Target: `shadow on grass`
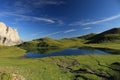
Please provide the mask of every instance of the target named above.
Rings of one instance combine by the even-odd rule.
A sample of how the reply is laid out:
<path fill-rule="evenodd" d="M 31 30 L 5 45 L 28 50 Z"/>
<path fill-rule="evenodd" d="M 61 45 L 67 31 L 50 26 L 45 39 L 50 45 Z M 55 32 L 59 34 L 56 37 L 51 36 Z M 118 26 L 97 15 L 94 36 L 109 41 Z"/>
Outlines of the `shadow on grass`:
<path fill-rule="evenodd" d="M 79 47 L 81 50 L 81 48 L 85 49 L 83 48 L 88 49 L 92 49 L 92 50 L 96 49 L 101 50 L 110 54 L 120 54 L 120 50 L 118 50 L 106 48 L 95 47 L 83 46 L 84 47 Z"/>
<path fill-rule="evenodd" d="M 116 62 L 112 63 L 110 66 L 109 64 L 109 69 L 113 70 L 114 71 L 113 75 L 112 75 L 110 80 L 120 80 L 120 62 Z"/>
<path fill-rule="evenodd" d="M 95 48 L 103 51 L 104 51 L 111 54 L 120 54 L 120 50 L 111 49 L 107 48 Z"/>

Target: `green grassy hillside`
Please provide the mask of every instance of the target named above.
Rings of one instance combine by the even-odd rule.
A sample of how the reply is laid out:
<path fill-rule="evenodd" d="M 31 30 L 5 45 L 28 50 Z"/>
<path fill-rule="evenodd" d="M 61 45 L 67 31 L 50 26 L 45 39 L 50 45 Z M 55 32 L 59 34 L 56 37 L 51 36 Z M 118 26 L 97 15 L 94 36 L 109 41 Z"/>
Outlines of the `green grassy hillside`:
<path fill-rule="evenodd" d="M 18 45 L 18 46 L 29 51 L 35 51 L 36 49 L 43 48 L 48 48 L 46 47 L 51 48 L 57 48 L 63 45 L 61 44 L 60 43 L 60 42 L 51 38 L 42 38 L 40 39 L 34 40 L 27 42 L 22 43 L 24 44 Z"/>
<path fill-rule="evenodd" d="M 98 34 L 93 33 L 79 37 L 71 38 L 66 38 L 57 40 L 57 39 L 48 38 L 44 38 L 33 40 L 34 41 L 25 42 L 22 44 L 18 46 L 28 51 L 34 51 L 38 50 L 42 48 L 53 48 L 51 49 L 58 48 L 63 48 L 78 47 L 85 46 L 90 44 L 90 43 L 94 44 L 93 43 L 97 44 L 96 43 L 100 44 L 111 43 L 120 44 L 120 28 L 113 28 L 113 29 L 106 31 L 102 33 Z"/>
<path fill-rule="evenodd" d="M 115 28 L 111 29 L 107 31 L 101 33 L 94 36 L 89 39 L 90 41 L 87 43 L 102 43 L 111 42 L 120 43 L 120 28 Z"/>
<path fill-rule="evenodd" d="M 65 48 L 74 47 L 78 47 L 78 46 L 83 44 L 84 40 L 83 39 L 75 38 L 65 38 L 60 40 L 49 38 L 40 38 L 42 39 L 37 39 L 32 41 L 26 42 L 22 43 L 24 44 L 19 45 L 17 45 L 23 49 L 30 51 L 34 51 L 40 49 L 49 48 L 54 49 L 58 48 L 56 49 L 61 48 Z"/>
<path fill-rule="evenodd" d="M 23 50 L 17 47 L 0 47 L 0 80 L 14 80 L 14 79 L 16 76 L 18 80 L 20 79 L 21 80 L 21 78 L 27 80 L 120 80 L 120 55 L 92 55 L 74 56 L 64 56 L 54 57 L 38 58 L 36 59 L 26 58 L 22 56 L 25 54 L 25 50 Z M 105 47 L 105 45 L 101 45 L 101 47 Z"/>
<path fill-rule="evenodd" d="M 90 33 L 90 34 L 79 37 L 77 38 L 88 40 L 97 35 L 98 34 L 93 33 Z"/>

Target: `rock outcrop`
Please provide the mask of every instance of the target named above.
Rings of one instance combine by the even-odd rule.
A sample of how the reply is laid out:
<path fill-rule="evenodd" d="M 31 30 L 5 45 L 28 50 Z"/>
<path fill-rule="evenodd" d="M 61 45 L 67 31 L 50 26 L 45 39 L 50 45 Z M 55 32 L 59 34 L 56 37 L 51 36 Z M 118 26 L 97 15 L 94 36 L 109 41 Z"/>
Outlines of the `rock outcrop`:
<path fill-rule="evenodd" d="M 2 22 L 0 22 L 0 45 L 11 46 L 16 45 L 22 43 L 22 42 L 19 37 L 18 32 L 16 29 L 9 27 L 5 26 L 7 25 Z"/>

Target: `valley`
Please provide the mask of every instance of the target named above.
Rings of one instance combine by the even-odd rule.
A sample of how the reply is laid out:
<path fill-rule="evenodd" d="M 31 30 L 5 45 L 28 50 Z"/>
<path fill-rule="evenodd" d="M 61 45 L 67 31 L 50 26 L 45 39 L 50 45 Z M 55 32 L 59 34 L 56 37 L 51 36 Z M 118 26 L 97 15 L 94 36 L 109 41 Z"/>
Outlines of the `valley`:
<path fill-rule="evenodd" d="M 11 47 L 4 46 L 0 46 L 0 80 L 15 80 L 13 75 L 16 75 L 18 79 L 19 80 L 64 80 L 119 80 L 120 78 L 120 53 L 119 35 L 120 33 L 115 31 L 116 34 L 118 34 L 114 39 L 112 33 L 108 35 L 112 35 L 112 39 L 110 36 L 105 37 L 103 42 L 99 42 L 93 43 L 91 39 L 92 37 L 97 35 L 97 34 L 88 36 L 90 35 L 74 38 L 69 38 L 58 40 L 53 39 L 49 38 L 44 38 L 35 40 L 28 42 L 26 42 L 20 45 Z M 74 56 L 76 55 L 70 56 L 59 56 L 55 57 L 55 56 L 50 57 L 38 58 L 27 58 L 24 56 L 26 52 L 31 51 L 36 51 L 36 49 L 38 50 L 41 48 L 61 49 L 70 48 L 83 48 L 83 47 L 100 49 L 107 52 L 112 53 L 108 55 L 95 55 L 97 54 L 91 55 L 80 55 Z M 99 35 L 105 33 L 105 32 L 98 34 Z M 118 30 L 120 30 L 119 27 Z M 115 30 L 113 29 L 112 29 L 110 30 Z M 95 39 L 96 41 L 96 36 Z"/>

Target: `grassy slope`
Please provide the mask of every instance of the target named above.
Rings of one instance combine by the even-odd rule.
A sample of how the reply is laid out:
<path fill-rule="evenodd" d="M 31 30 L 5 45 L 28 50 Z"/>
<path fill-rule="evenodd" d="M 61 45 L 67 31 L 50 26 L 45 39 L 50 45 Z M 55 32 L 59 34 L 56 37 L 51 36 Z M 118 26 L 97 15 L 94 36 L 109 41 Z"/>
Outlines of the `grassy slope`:
<path fill-rule="evenodd" d="M 43 47 L 47 48 L 45 47 L 52 48 L 50 47 L 55 48 L 64 48 L 75 47 L 79 47 L 84 45 L 85 42 L 87 45 L 91 44 L 91 43 L 93 44 L 98 43 L 103 45 L 104 48 L 105 44 L 106 43 L 111 45 L 109 46 L 113 46 L 115 44 L 116 46 L 116 44 L 120 44 L 120 28 L 113 28 L 113 29 L 106 31 L 103 32 L 99 34 L 95 34 L 93 33 L 79 37 L 73 38 L 67 38 L 59 40 L 54 39 L 50 38 L 44 38 L 31 41 L 23 43 L 24 44 L 19 45 L 20 47 L 29 51 L 30 50 L 35 50 L 39 48 L 45 48 Z M 88 42 L 89 44 L 87 44 Z M 112 44 L 113 42 L 114 44 Z M 115 47 L 111 47 L 113 48 Z"/>
<path fill-rule="evenodd" d="M 25 51 L 16 47 L 0 47 L 0 72 L 7 73 L 6 75 L 13 73 L 17 73 L 23 76 L 27 79 L 30 80 L 88 80 L 102 80 L 107 79 L 111 78 L 111 80 L 119 80 L 119 70 L 120 70 L 119 68 L 116 72 L 115 70 L 120 67 L 120 55 L 93 55 L 77 56 L 59 57 L 53 57 L 38 59 L 28 59 L 21 57 L 23 56 Z M 91 46 L 94 47 L 108 48 L 115 49 L 120 49 L 119 44 L 114 45 L 110 46 L 108 45 L 110 44 L 94 44 L 94 45 L 89 44 L 89 47 Z M 88 46 L 88 45 L 84 45 L 84 46 Z M 103 79 L 102 78 L 101 76 L 103 76 Z M 116 79 L 113 79 L 114 78 Z"/>
<path fill-rule="evenodd" d="M 119 43 L 120 45 L 120 28 L 115 28 L 108 30 L 94 36 L 88 39 L 91 40 L 87 43 L 101 43 L 112 42 Z"/>
<path fill-rule="evenodd" d="M 55 48 L 59 49 L 60 50 L 64 48 L 79 47 L 92 47 L 102 49 L 110 53 L 115 54 L 119 54 L 120 51 L 119 46 L 120 48 L 119 41 L 120 43 L 119 39 L 118 41 L 109 41 L 111 42 L 107 41 L 106 43 L 104 42 L 97 44 L 92 44 L 94 43 L 90 44 L 85 44 L 85 43 L 90 41 L 88 40 L 83 39 L 85 38 L 79 39 L 81 38 L 69 38 L 67 39 L 68 38 L 59 40 L 49 39 L 45 40 L 47 39 L 43 39 L 42 43 L 41 41 L 42 40 L 36 40 L 25 43 L 19 46 L 22 48 L 27 50 L 28 51 L 34 51 L 34 52 L 39 50 L 39 51 L 43 50 L 44 52 L 44 49 L 48 48 L 49 50 L 50 48 L 55 50 Z M 42 46 L 37 46 L 40 45 L 41 45 L 42 44 Z M 44 47 L 43 45 L 44 43 Z"/>
<path fill-rule="evenodd" d="M 29 51 L 32 51 L 30 50 L 34 51 L 38 49 L 45 48 L 54 48 L 52 49 L 57 48 L 66 48 L 73 47 L 77 47 L 81 45 L 82 47 L 82 45 L 85 40 L 84 39 L 74 38 L 67 38 L 59 40 L 48 38 L 44 38 L 35 40 L 27 42 L 26 42 L 18 46 Z"/>
<path fill-rule="evenodd" d="M 23 55 L 25 51 L 26 50 L 21 49 L 17 47 L 12 47 L 0 46 L 0 58 L 12 58 L 16 57 L 16 58 L 20 56 L 24 56 Z"/>

